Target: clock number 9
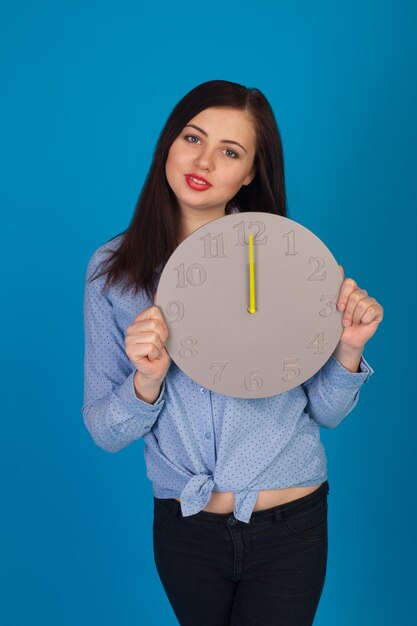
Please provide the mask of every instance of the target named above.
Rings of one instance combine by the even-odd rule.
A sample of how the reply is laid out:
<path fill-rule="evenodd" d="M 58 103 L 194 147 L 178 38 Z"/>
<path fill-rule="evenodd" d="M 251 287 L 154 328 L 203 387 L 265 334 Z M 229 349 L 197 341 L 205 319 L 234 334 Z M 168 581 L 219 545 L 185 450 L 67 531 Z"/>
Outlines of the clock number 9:
<path fill-rule="evenodd" d="M 174 323 L 182 320 L 184 316 L 184 304 L 179 300 L 172 300 L 166 305 L 165 310 L 170 322 Z"/>

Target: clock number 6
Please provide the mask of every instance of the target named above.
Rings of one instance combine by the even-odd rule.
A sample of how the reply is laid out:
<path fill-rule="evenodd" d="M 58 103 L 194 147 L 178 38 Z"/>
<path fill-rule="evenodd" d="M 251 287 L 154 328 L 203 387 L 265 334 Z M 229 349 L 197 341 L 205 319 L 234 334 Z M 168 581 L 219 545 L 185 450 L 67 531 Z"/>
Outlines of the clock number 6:
<path fill-rule="evenodd" d="M 263 380 L 256 372 L 260 371 L 257 369 L 252 369 L 247 372 L 244 380 L 244 384 L 245 388 L 249 391 L 256 391 L 263 386 Z"/>

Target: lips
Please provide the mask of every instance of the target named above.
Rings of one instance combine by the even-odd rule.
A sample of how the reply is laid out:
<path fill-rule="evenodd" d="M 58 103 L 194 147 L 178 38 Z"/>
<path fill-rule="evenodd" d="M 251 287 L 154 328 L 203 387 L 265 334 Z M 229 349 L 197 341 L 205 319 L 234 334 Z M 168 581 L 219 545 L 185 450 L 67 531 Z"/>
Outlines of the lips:
<path fill-rule="evenodd" d="M 188 175 L 188 173 L 185 177 L 187 185 L 192 189 L 196 191 L 201 191 L 208 190 L 211 186 L 211 184 L 206 181 L 205 180 L 198 177 L 194 177 L 198 180 L 202 180 L 206 182 L 196 182 L 193 180 L 194 176 L 192 175 Z"/>
<path fill-rule="evenodd" d="M 211 185 L 208 180 L 203 177 L 197 175 L 193 173 L 186 174 L 187 177 L 192 177 L 199 181 L 201 181 L 205 183 L 206 184 L 211 186 Z"/>

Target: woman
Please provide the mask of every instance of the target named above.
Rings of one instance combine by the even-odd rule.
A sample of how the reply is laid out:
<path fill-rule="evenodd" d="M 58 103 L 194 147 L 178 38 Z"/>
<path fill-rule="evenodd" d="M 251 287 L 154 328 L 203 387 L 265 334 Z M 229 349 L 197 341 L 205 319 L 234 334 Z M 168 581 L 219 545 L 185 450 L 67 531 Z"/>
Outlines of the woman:
<path fill-rule="evenodd" d="M 271 398 L 247 400 L 227 397 L 204 389 L 179 370 L 164 347 L 169 333 L 162 313 L 153 303 L 161 270 L 177 246 L 198 227 L 233 211 L 262 211 L 287 216 L 282 145 L 272 109 L 261 91 L 230 82 L 215 80 L 198 85 L 175 106 L 160 135 L 150 169 L 129 228 L 96 250 L 89 261 L 85 291 L 85 327 L 86 331 L 84 421 L 96 444 L 114 453 L 143 436 L 147 474 L 152 483 L 154 499 L 154 555 L 158 574 L 181 626 L 274 624 L 297 626 L 312 624 L 324 583 L 327 559 L 327 494 L 329 489 L 324 449 L 320 441 L 319 427 L 333 428 L 356 406 L 361 386 L 374 372 L 362 355 L 364 345 L 374 333 L 383 316 L 382 307 L 350 278 L 344 279 L 337 304 L 344 312 L 345 328 L 335 352 L 316 375 L 295 389 Z M 262 441 L 270 445 L 266 454 Z"/>

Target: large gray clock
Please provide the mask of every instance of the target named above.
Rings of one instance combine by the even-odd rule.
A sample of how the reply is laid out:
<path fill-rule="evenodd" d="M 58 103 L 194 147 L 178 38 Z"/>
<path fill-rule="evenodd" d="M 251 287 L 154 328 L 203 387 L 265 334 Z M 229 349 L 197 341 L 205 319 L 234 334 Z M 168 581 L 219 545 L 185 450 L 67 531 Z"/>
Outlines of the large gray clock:
<path fill-rule="evenodd" d="M 301 384 L 318 371 L 332 355 L 343 331 L 342 320 L 343 312 L 338 311 L 337 303 L 343 279 L 336 260 L 323 242 L 307 228 L 288 218 L 264 212 L 247 212 L 228 215 L 211 221 L 193 232 L 175 250 L 167 262 L 160 277 L 155 303 L 160 309 L 168 328 L 169 335 L 165 346 L 172 359 L 184 373 L 200 385 L 224 395 L 242 398 L 256 398 L 269 397 L 289 390 Z"/>

